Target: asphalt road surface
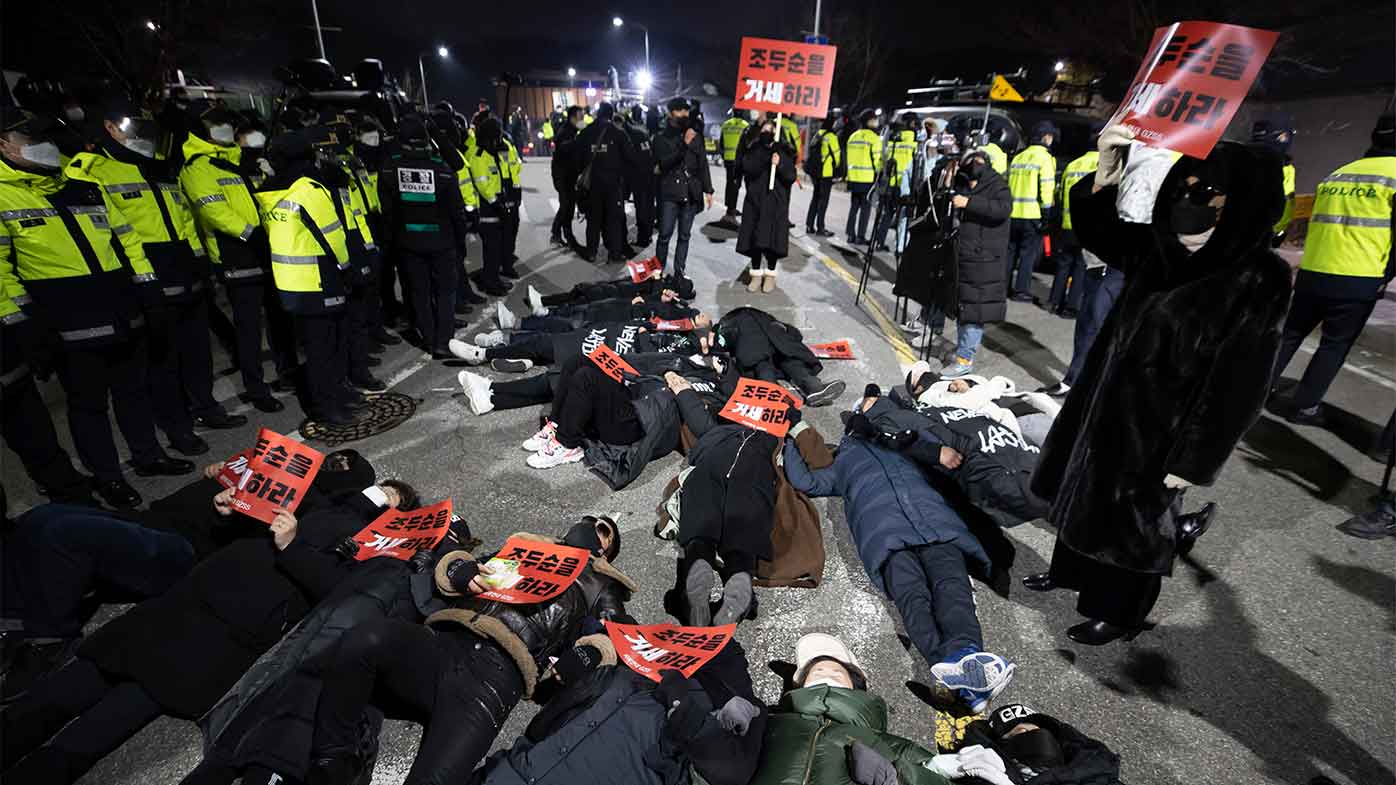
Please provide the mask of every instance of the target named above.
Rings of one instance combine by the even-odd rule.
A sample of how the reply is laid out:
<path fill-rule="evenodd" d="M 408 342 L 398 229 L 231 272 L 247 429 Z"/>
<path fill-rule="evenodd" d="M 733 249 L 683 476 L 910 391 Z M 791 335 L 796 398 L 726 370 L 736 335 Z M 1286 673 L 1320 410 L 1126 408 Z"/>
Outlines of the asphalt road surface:
<path fill-rule="evenodd" d="M 1332 431 L 1296 426 L 1266 414 L 1240 445 L 1214 487 L 1190 491 L 1189 506 L 1216 500 L 1223 512 L 1188 564 L 1179 566 L 1152 616 L 1159 627 L 1131 642 L 1090 649 L 1068 641 L 1063 630 L 1078 620 L 1072 595 L 1015 590 L 1008 601 L 978 587 L 976 596 L 987 647 L 1017 662 L 1016 680 L 999 702 L 1022 701 L 1104 740 L 1122 756 L 1126 783 L 1309 783 L 1321 775 L 1340 783 L 1374 785 L 1396 781 L 1396 655 L 1396 540 L 1365 542 L 1338 533 L 1333 526 L 1365 508 L 1381 480 L 1381 467 L 1366 451 L 1393 407 L 1396 303 L 1382 304 L 1328 397 Z M 579 464 L 541 472 L 526 467 L 520 443 L 534 431 L 538 410 L 517 410 L 476 418 L 466 409 L 450 363 L 433 362 L 403 345 L 387 352 L 379 372 L 397 391 L 422 399 L 415 417 L 396 429 L 352 445 L 372 459 L 382 476 L 406 478 L 429 500 L 450 496 L 488 546 L 519 530 L 557 532 L 586 512 L 617 511 L 626 537 L 619 566 L 643 585 L 632 610 L 641 621 L 661 621 L 660 594 L 672 581 L 676 549 L 650 534 L 662 488 L 681 467 L 677 454 L 656 462 L 629 489 L 614 494 Z M 872 265 L 871 299 L 854 306 L 858 262 L 847 249 L 803 235 L 803 219 L 811 191 L 794 195 L 791 257 L 781 263 L 779 292 L 752 295 L 734 281 L 747 261 L 734 254 L 735 235 L 705 226 L 722 215 L 720 205 L 698 217 L 688 263 L 701 306 L 716 314 L 752 303 L 799 327 L 811 343 L 850 338 L 858 359 L 827 362 L 825 377 L 846 380 L 849 389 L 837 407 L 810 410 L 805 418 L 831 440 L 839 434 L 838 411 L 851 406 L 865 382 L 898 383 L 913 353 L 890 321 L 892 258 L 885 254 Z M 792 658 L 795 639 L 810 631 L 828 631 L 843 637 L 866 667 L 873 688 L 890 703 L 892 731 L 931 745 L 931 712 L 905 685 L 931 681 L 928 666 L 904 645 L 895 609 L 872 588 L 852 547 L 839 501 L 820 501 L 829 563 L 819 589 L 759 590 L 761 617 L 740 627 L 761 696 L 775 701 L 781 683 L 765 663 Z M 1070 360 L 1072 324 L 1030 304 L 1010 303 L 1008 321 L 988 328 L 976 372 L 1008 377 L 1027 390 L 1056 382 Z M 546 243 L 556 203 L 545 160 L 527 161 L 519 269 L 544 293 L 565 290 L 579 281 L 619 277 L 619 268 L 592 266 Z M 200 736 L 190 722 L 161 718 L 98 765 L 82 782 L 105 785 L 177 783 L 200 759 Z M 419 728 L 394 721 L 388 725 L 374 783 L 401 783 L 412 761 Z M 1018 577 L 1045 569 L 1054 535 L 1040 522 L 1014 528 Z M 12 454 L 5 453 L 4 477 L 13 510 L 34 504 L 33 492 Z M 204 433 L 219 457 L 249 445 L 258 418 L 243 430 Z M 501 747 L 520 734 L 535 708 L 517 708 L 497 743 Z M 830 227 L 842 237 L 848 195 L 838 190 L 829 209 Z M 300 421 L 293 407 L 259 422 L 287 433 Z M 142 481 L 147 498 L 169 492 L 180 482 Z M 235 375 L 217 381 L 220 398 L 235 398 Z M 479 308 L 469 335 L 494 327 Z M 1289 371 L 1296 377 L 1311 354 L 1313 338 Z M 61 414 L 61 391 L 51 382 L 44 391 Z M 516 312 L 524 308 L 523 285 L 507 299 Z M 1049 280 L 1039 273 L 1037 287 L 1044 299 Z M 713 170 L 720 199 L 723 172 Z M 106 608 L 95 624 L 121 609 Z"/>

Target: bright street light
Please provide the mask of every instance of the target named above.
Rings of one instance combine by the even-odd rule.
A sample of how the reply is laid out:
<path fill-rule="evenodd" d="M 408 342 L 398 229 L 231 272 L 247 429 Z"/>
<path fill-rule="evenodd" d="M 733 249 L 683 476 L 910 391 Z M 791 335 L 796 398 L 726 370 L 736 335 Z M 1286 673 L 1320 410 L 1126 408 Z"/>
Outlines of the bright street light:
<path fill-rule="evenodd" d="M 424 108 L 429 108 L 430 104 L 427 91 L 427 86 L 423 59 L 427 52 L 421 52 L 418 57 L 419 71 L 422 85 L 423 103 Z M 443 45 L 438 45 L 436 52 L 439 57 L 443 59 L 449 57 L 449 51 L 447 47 Z"/>
<path fill-rule="evenodd" d="M 151 20 L 147 20 L 145 23 L 146 28 L 151 31 L 157 30 L 157 26 L 155 22 Z"/>
<path fill-rule="evenodd" d="M 650 67 L 650 53 L 649 46 L 648 29 L 645 25 L 631 22 L 633 26 L 638 27 L 642 30 L 644 35 L 645 57 L 645 68 L 647 72 Z M 612 20 L 613 26 L 618 28 L 627 23 L 619 16 L 615 16 Z"/>
<path fill-rule="evenodd" d="M 571 78 L 576 77 L 576 69 L 570 66 L 567 70 L 567 75 Z"/>
<path fill-rule="evenodd" d="M 647 70 L 641 70 L 636 73 L 635 78 L 636 83 L 640 88 L 642 92 L 647 92 L 652 85 L 653 81 L 651 73 Z"/>
<path fill-rule="evenodd" d="M 1054 71 L 1059 73 L 1065 70 L 1066 63 L 1060 60 L 1055 63 L 1054 67 Z"/>
<path fill-rule="evenodd" d="M 439 46 L 437 49 L 437 53 L 439 57 L 444 58 L 448 58 L 449 54 L 447 47 L 443 46 Z"/>
<path fill-rule="evenodd" d="M 623 26 L 624 22 L 622 18 L 618 16 L 614 16 L 612 20 L 613 26 L 618 27 Z"/>

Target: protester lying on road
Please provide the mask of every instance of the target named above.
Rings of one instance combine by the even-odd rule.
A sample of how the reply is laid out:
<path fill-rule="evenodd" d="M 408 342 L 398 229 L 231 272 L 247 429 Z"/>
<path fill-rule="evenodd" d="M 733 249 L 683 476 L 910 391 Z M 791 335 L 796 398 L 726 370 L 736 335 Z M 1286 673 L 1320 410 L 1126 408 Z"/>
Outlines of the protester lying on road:
<path fill-rule="evenodd" d="M 1047 504 L 1030 491 L 1030 481 L 1040 450 L 1006 427 L 984 415 L 963 409 L 921 405 L 914 409 L 902 407 L 880 394 L 875 385 L 869 385 L 867 392 L 877 393 L 876 402 L 851 418 L 847 425 L 849 433 L 900 450 L 927 469 L 948 469 L 970 501 L 1003 526 L 1013 526 L 1046 515 Z"/>
<path fill-rule="evenodd" d="M 988 719 L 974 721 L 966 728 L 962 745 L 956 751 L 936 756 L 925 764 L 929 769 L 950 779 L 997 785 L 1013 785 L 1028 782 L 1076 783 L 1083 785 L 1119 785 L 1120 758 L 1104 744 L 1087 736 L 1072 726 L 1021 704 L 1008 704 L 992 711 Z"/>
<path fill-rule="evenodd" d="M 768 711 L 754 693 L 747 659 L 741 645 L 733 639 L 690 679 L 671 668 L 664 670 L 658 685 L 621 664 L 604 666 L 560 686 L 510 748 L 494 753 L 474 775 L 470 785 L 571 785 L 601 781 L 637 785 L 690 785 L 696 781 L 716 785 L 747 785 L 760 759 Z M 596 645 L 605 650 L 604 660 L 615 661 L 614 650 L 608 637 L 602 635 Z"/>
<path fill-rule="evenodd" d="M 989 378 L 969 374 L 952 380 L 939 380 L 931 371 L 928 363 L 921 361 L 912 365 L 907 374 L 905 389 L 894 388 L 891 396 L 904 406 L 912 408 L 955 408 L 985 416 L 1010 429 L 1033 445 L 1040 448 L 1060 408 L 1060 403 L 1043 393 L 1018 391 L 1013 381 L 1001 376 Z"/>
<path fill-rule="evenodd" d="M 812 406 L 830 405 L 842 395 L 846 387 L 843 381 L 823 382 L 818 376 L 823 367 L 803 341 L 803 336 L 797 328 L 779 321 L 769 314 L 754 308 L 742 307 L 729 312 L 719 321 L 715 330 L 719 344 L 732 354 L 741 375 L 771 382 L 786 379 L 796 385 L 805 396 L 805 402 Z"/>
<path fill-rule="evenodd" d="M 799 450 L 787 443 L 784 454 L 786 473 L 793 487 L 811 496 L 843 496 L 848 525 L 870 580 L 895 603 L 909 637 L 930 665 L 938 682 L 959 694 L 975 713 L 981 713 L 1010 680 L 1014 668 L 1004 658 L 982 652 L 983 643 L 969 579 L 970 570 L 989 583 L 1004 583 L 993 574 L 1006 572 L 1011 563 L 1011 548 L 997 565 L 966 523 L 922 476 L 920 467 L 908 455 L 877 442 L 846 435 L 837 448 L 833 464 L 825 469 L 810 470 Z M 854 416 L 873 406 L 879 398 L 869 395 L 854 408 Z"/>
<path fill-rule="evenodd" d="M 946 785 L 947 779 L 925 767 L 934 754 L 912 741 L 886 732 L 888 709 L 882 698 L 868 691 L 868 682 L 855 657 L 841 641 L 825 633 L 811 633 L 800 638 L 795 647 L 796 668 L 793 683 L 770 712 L 761 762 L 750 785 L 785 785 L 794 781 L 814 785 Z"/>
<path fill-rule="evenodd" d="M 656 294 L 582 302 L 571 302 L 550 307 L 541 304 L 541 299 L 530 302 L 530 314 L 520 319 L 501 301 L 496 304 L 496 320 L 501 330 L 508 331 L 517 329 L 545 332 L 567 332 L 594 323 L 641 321 L 648 321 L 660 328 L 678 329 L 685 319 L 706 322 L 695 326 L 705 329 L 711 326 L 711 319 L 682 299 L 672 289 L 664 289 Z"/>
<path fill-rule="evenodd" d="M 448 552 L 477 545 L 464 521 L 457 518 L 436 548 L 420 551 L 408 560 L 382 556 L 365 560 L 344 580 L 332 586 L 306 586 L 312 600 L 318 601 L 313 610 L 257 661 L 199 722 L 205 739 L 203 760 L 180 785 L 230 785 L 240 777 L 243 785 L 274 785 L 278 782 L 305 782 L 311 767 L 312 733 L 321 686 L 321 672 L 331 653 L 350 629 L 373 620 L 392 618 L 421 623 L 427 611 L 426 601 L 431 595 L 432 565 Z M 360 738 L 368 743 L 360 758 L 367 761 L 374 757 L 383 715 L 375 711 L 366 713 Z"/>
<path fill-rule="evenodd" d="M 95 631 L 79 648 L 75 660 L 44 679 L 2 712 L 4 780 L 19 782 L 72 781 L 158 716 L 166 714 L 192 720 L 202 715 L 285 631 L 309 610 L 312 598 L 306 586 L 329 586 L 346 576 L 355 562 L 336 553 L 336 546 L 378 517 L 385 508 L 412 509 L 418 505 L 415 492 L 403 482 L 387 481 L 340 497 L 298 519 L 286 511 L 279 512 L 266 537 L 236 541 L 202 562 L 165 594 L 144 602 Z M 231 488 L 219 500 L 230 505 Z"/>
<path fill-rule="evenodd" d="M 537 365 L 549 365 L 571 357 L 588 355 L 598 346 L 603 344 L 622 355 L 638 352 L 672 352 L 687 353 L 700 351 L 701 337 L 698 332 L 657 331 L 649 322 L 612 322 L 592 325 L 562 333 L 516 331 L 506 336 L 501 330 L 476 336 L 474 345 L 458 339 L 450 340 L 451 352 L 473 366 L 489 362 L 496 371 L 521 373 Z"/>
<path fill-rule="evenodd" d="M 479 561 L 468 551 L 453 551 L 436 563 L 432 611 L 423 624 L 394 618 L 370 621 L 351 629 L 322 670 L 322 688 L 315 721 L 315 761 L 309 780 L 327 785 L 349 785 L 360 777 L 366 762 L 360 758 L 361 717 L 378 700 L 386 698 L 407 708 L 425 727 L 407 782 L 462 782 L 486 753 L 519 699 L 532 697 L 540 682 L 555 678 L 573 685 L 606 661 L 602 648 L 603 634 L 585 634 L 584 620 L 604 621 L 624 614 L 624 603 L 637 585 L 612 565 L 620 549 L 620 531 L 607 521 L 588 518 L 570 528 L 562 540 L 524 533 L 513 536 L 532 542 L 562 544 L 592 553 L 572 584 L 559 594 L 532 604 L 509 604 L 477 597 L 493 588 L 488 560 Z"/>
<path fill-rule="evenodd" d="M 653 276 L 638 283 L 632 281 L 629 277 L 609 281 L 580 283 L 567 292 L 548 295 L 543 295 L 530 285 L 527 295 L 531 309 L 536 310 L 546 307 L 619 299 L 629 300 L 636 296 L 653 297 L 667 290 L 674 291 L 682 301 L 693 301 L 695 293 L 692 281 L 685 278 L 662 277 L 657 270 Z"/>

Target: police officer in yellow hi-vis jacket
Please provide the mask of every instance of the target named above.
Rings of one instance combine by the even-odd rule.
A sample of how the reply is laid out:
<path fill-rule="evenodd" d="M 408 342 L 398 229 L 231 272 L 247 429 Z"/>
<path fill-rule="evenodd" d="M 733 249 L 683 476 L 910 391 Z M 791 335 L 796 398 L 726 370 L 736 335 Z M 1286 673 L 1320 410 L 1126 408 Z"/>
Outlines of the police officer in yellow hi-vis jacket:
<path fill-rule="evenodd" d="M 204 246 L 224 287 L 232 309 L 237 338 L 237 362 L 247 397 L 261 412 L 274 413 L 284 408 L 263 377 L 261 320 L 271 275 L 265 236 L 251 186 L 241 167 L 242 151 L 237 142 L 237 116 L 222 106 L 207 106 L 199 113 L 183 146 L 184 164 L 178 177 L 193 211 Z M 280 310 L 272 299 L 271 310 Z"/>
<path fill-rule="evenodd" d="M 835 234 L 826 228 L 825 222 L 828 205 L 836 174 L 840 167 L 841 153 L 838 135 L 833 131 L 836 117 L 832 113 L 821 122 L 820 128 L 814 135 L 809 143 L 810 154 L 806 161 L 805 168 L 813 181 L 813 194 L 805 223 L 806 233 L 829 238 Z"/>
<path fill-rule="evenodd" d="M 195 423 L 211 428 L 234 428 L 247 423 L 244 415 L 229 416 L 213 398 L 206 287 L 211 284 L 209 260 L 195 226 L 193 214 L 178 181 L 181 152 L 178 143 L 163 151 L 166 158 L 157 157 L 170 132 L 128 101 L 118 98 L 108 103 L 104 117 L 105 136 L 96 152 L 78 154 L 72 164 L 100 183 L 112 201 L 114 217 L 131 226 L 157 278 L 137 285 L 149 321 L 150 365 L 148 384 L 157 425 L 164 431 L 175 449 L 187 455 L 203 454 L 209 446 L 192 431 Z"/>
<path fill-rule="evenodd" d="M 347 425 L 355 421 L 349 407 L 359 396 L 347 386 L 349 339 L 347 312 L 349 254 L 345 227 L 336 209 L 334 193 L 315 179 L 319 172 L 311 139 L 302 131 L 286 133 L 271 140 L 267 156 L 274 173 L 256 194 L 268 240 L 273 278 L 283 307 L 293 315 L 305 360 L 309 417 L 334 425 Z"/>
<path fill-rule="evenodd" d="M 130 224 L 114 208 L 114 198 L 79 165 L 65 165 L 56 142 L 61 129 L 57 121 L 14 110 L 6 113 L 0 133 L 0 330 L 5 338 L 5 370 L 20 383 L 28 372 L 21 360 L 54 361 L 67 396 L 70 431 L 83 464 L 96 477 L 96 493 L 113 508 L 134 508 L 142 497 L 124 480 L 107 410 L 110 396 L 118 424 L 132 454 L 132 468 L 141 476 L 185 474 L 193 470 L 192 462 L 168 457 L 157 440 L 146 384 L 146 321 L 134 288 L 156 277 Z M 7 380 L 4 385 L 5 437 L 35 474 L 34 458 L 56 459 L 52 447 L 44 450 L 36 440 L 47 437 L 38 413 L 48 420 L 41 402 Z M 27 422 L 10 422 L 26 409 L 34 412 Z M 63 481 L 35 475 L 41 485 Z M 60 466 L 54 478 L 66 476 Z"/>
<path fill-rule="evenodd" d="M 878 168 L 883 160 L 882 141 L 877 131 L 879 120 L 875 110 L 867 109 L 858 115 L 857 125 L 858 129 L 849 136 L 844 151 L 847 164 L 847 178 L 851 200 L 850 209 L 846 224 L 847 240 L 849 244 L 858 245 L 867 243 L 866 231 L 871 212 L 871 194 L 877 175 Z"/>
<path fill-rule="evenodd" d="M 1285 418 L 1298 424 L 1324 425 L 1321 401 L 1396 271 L 1396 218 L 1392 212 L 1396 196 L 1396 121 L 1390 113 L 1380 117 L 1371 135 L 1372 146 L 1363 157 L 1332 172 L 1317 187 L 1303 255 L 1275 369 L 1276 382 L 1305 338 L 1317 327 L 1322 327 L 1320 343 L 1302 377 Z"/>
<path fill-rule="evenodd" d="M 1022 302 L 1032 302 L 1032 273 L 1044 250 L 1043 239 L 1055 201 L 1056 183 L 1056 162 L 1050 150 L 1058 134 L 1056 126 L 1049 121 L 1040 121 L 1032 130 L 1029 146 L 1013 157 L 1007 177 L 1013 201 L 1009 255 L 1007 259 L 1007 278 L 1012 292 L 1011 299 Z"/>
<path fill-rule="evenodd" d="M 729 110 L 729 117 L 721 124 L 719 145 L 726 172 L 725 201 L 726 211 L 723 220 L 730 223 L 735 223 L 735 219 L 738 215 L 737 206 L 743 176 L 741 172 L 739 158 L 740 143 L 744 137 L 750 124 L 743 110 L 734 108 Z"/>

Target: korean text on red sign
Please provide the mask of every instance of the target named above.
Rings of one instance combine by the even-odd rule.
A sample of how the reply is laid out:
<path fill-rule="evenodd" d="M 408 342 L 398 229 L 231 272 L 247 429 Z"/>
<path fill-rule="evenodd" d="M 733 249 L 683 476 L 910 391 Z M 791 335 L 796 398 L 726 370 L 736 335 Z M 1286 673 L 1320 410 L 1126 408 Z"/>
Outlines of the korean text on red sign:
<path fill-rule="evenodd" d="M 1198 158 L 1205 158 L 1223 134 L 1249 90 L 1279 35 L 1274 32 L 1214 22 L 1187 21 L 1156 29 L 1146 57 L 1110 123 L 1127 125 L 1144 144 L 1168 149 Z"/>
<path fill-rule="evenodd" d="M 232 499 L 232 506 L 239 512 L 269 524 L 280 508 L 292 513 L 298 507 L 318 472 L 324 459 L 323 454 L 297 441 L 262 427 L 259 433 L 245 474 Z"/>
<path fill-rule="evenodd" d="M 253 450 L 248 449 L 239 452 L 227 458 L 216 476 L 217 481 L 225 488 L 235 488 L 240 486 L 246 479 L 250 478 L 249 465 Z"/>
<path fill-rule="evenodd" d="M 603 343 L 598 345 L 588 354 L 588 358 L 612 379 L 618 382 L 624 382 L 627 374 L 633 378 L 639 376 L 638 371 L 613 350 Z"/>
<path fill-rule="evenodd" d="M 826 359 L 855 359 L 849 340 L 845 339 L 837 341 L 809 346 L 815 357 Z"/>
<path fill-rule="evenodd" d="M 355 556 L 356 562 L 382 556 L 406 560 L 418 551 L 435 547 L 449 530 L 452 516 L 452 503 L 449 498 L 436 504 L 410 511 L 387 510 L 352 538 L 359 546 Z"/>
<path fill-rule="evenodd" d="M 549 600 L 565 592 L 577 579 L 591 556 L 586 550 L 563 545 L 511 536 L 499 552 L 486 563 L 491 574 L 479 576 L 492 588 L 478 597 L 484 599 L 513 604 L 533 604 Z"/>
<path fill-rule="evenodd" d="M 812 44 L 773 39 L 743 37 L 742 41 L 734 106 L 739 109 L 764 111 L 820 118 L 827 116 L 837 48 L 833 46 Z"/>
<path fill-rule="evenodd" d="M 664 669 L 675 669 L 690 678 L 725 647 L 732 637 L 737 625 L 731 624 L 715 627 L 685 627 L 667 624 L 641 626 L 606 621 L 605 625 L 608 635 L 615 647 L 619 659 L 634 672 L 659 683 Z"/>
<path fill-rule="evenodd" d="M 626 266 L 632 282 L 639 283 L 649 279 L 659 277 L 663 269 L 663 265 L 656 256 L 645 259 L 638 259 L 627 261 Z"/>
<path fill-rule="evenodd" d="M 753 429 L 769 433 L 779 438 L 785 436 L 791 424 L 787 417 L 788 408 L 793 405 L 797 409 L 802 406 L 801 401 L 779 384 L 741 377 L 738 382 L 736 389 L 721 410 L 720 416 Z"/>

